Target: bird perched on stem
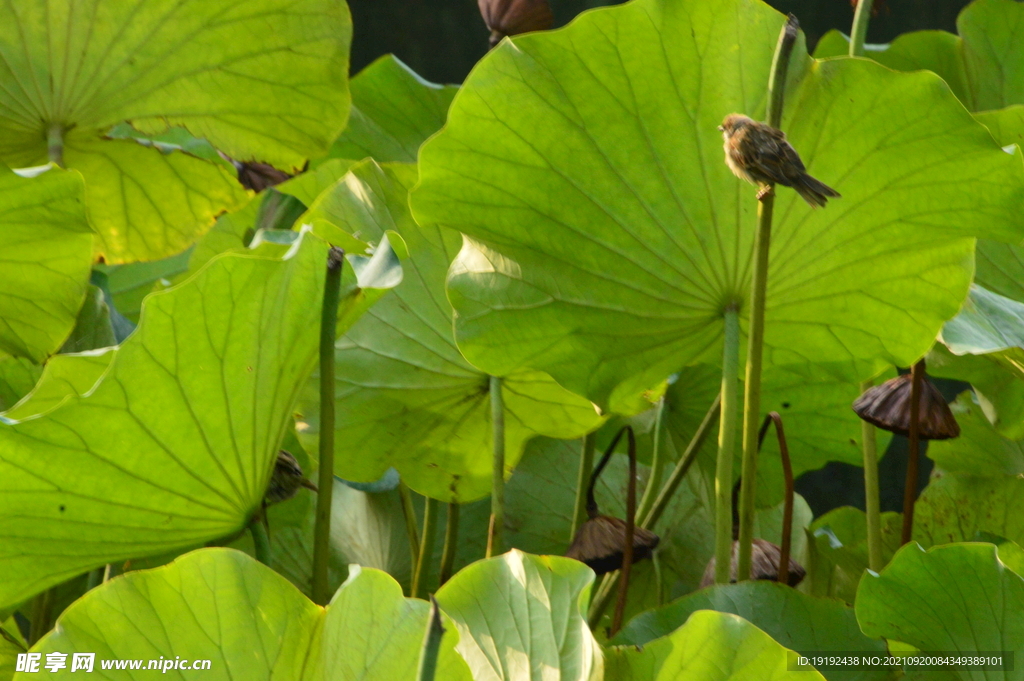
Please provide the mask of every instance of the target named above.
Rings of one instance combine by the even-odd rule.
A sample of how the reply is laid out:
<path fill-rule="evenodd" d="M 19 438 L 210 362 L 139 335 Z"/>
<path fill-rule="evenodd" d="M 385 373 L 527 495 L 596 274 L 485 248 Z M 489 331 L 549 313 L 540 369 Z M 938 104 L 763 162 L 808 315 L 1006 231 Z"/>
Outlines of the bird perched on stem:
<path fill-rule="evenodd" d="M 305 478 L 302 470 L 294 456 L 286 450 L 280 450 L 275 465 L 273 474 L 266 490 L 264 499 L 265 505 L 270 505 L 284 501 L 295 496 L 301 486 L 318 493 L 317 485 Z"/>
<path fill-rule="evenodd" d="M 726 164 L 736 176 L 753 184 L 763 185 L 757 196 L 759 200 L 770 193 L 772 184 L 778 184 L 795 189 L 811 207 L 824 207 L 829 197 L 841 197 L 838 192 L 808 174 L 804 165 L 796 151 L 787 141 L 783 132 L 764 123 L 758 122 L 744 115 L 734 113 L 725 117 L 719 128 L 723 133 Z"/>

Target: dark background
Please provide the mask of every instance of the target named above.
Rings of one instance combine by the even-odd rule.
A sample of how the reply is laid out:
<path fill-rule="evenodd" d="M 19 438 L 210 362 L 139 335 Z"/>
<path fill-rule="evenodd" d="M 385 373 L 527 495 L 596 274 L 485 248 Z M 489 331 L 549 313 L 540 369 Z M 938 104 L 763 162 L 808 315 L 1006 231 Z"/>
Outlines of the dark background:
<path fill-rule="evenodd" d="M 460 83 L 478 59 L 486 52 L 489 33 L 480 17 L 476 0 L 349 0 L 354 23 L 352 69 L 354 74 L 382 54 L 393 53 L 426 79 L 436 82 Z M 867 42 L 887 43 L 900 33 L 923 29 L 941 29 L 954 32 L 956 16 L 968 2 L 964 0 L 889 0 L 870 23 Z M 849 0 L 770 0 L 769 4 L 784 13 L 792 12 L 797 16 L 812 48 L 823 34 L 834 27 L 849 34 L 853 11 Z M 618 3 L 608 0 L 551 0 L 557 26 L 561 26 L 586 9 Z"/>
<path fill-rule="evenodd" d="M 459 84 L 487 50 L 489 33 L 482 20 L 475 0 L 349 0 L 354 22 L 352 69 L 354 74 L 381 55 L 392 52 L 427 80 Z M 956 17 L 969 0 L 875 0 L 876 5 L 883 5 L 869 25 L 867 42 L 887 43 L 901 33 L 925 29 L 939 29 L 955 32 Z M 862 468 L 842 463 L 830 463 L 822 469 L 804 474 L 797 481 L 797 490 L 805 497 L 816 516 L 838 506 L 851 505 L 863 508 L 864 490 Z M 800 21 L 811 49 L 824 33 L 833 28 L 849 33 L 854 11 L 849 0 L 770 0 L 769 4 L 784 13 L 793 12 Z M 879 463 L 881 510 L 901 511 L 907 456 L 906 438 L 896 436 Z M 562 26 L 584 10 L 617 3 L 610 0 L 551 0 L 557 26 Z M 968 385 L 950 381 L 936 381 L 950 401 Z M 919 490 L 927 484 L 932 465 L 922 452 L 918 483 Z"/>

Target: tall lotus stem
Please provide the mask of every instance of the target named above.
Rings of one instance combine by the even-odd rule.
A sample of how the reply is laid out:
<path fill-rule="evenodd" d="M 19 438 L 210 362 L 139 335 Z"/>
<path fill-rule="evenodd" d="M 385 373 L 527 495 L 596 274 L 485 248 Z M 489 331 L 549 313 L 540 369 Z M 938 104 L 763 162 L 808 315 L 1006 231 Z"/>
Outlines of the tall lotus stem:
<path fill-rule="evenodd" d="M 632 427 L 626 426 L 628 438 L 629 477 L 627 483 L 627 497 L 625 525 L 622 553 L 622 566 L 620 573 L 618 597 L 609 633 L 613 637 L 621 627 L 624 614 L 634 551 L 634 540 L 636 509 L 636 441 Z"/>
<path fill-rule="evenodd" d="M 335 407 L 334 399 L 335 367 L 335 340 L 342 271 L 344 260 L 344 250 L 333 246 L 328 253 L 320 332 L 319 380 L 320 396 L 319 467 L 317 503 L 314 532 L 312 591 L 313 602 L 326 606 L 330 598 L 328 579 L 330 539 L 331 504 L 333 498 Z"/>
<path fill-rule="evenodd" d="M 491 375 L 489 384 L 492 424 L 492 444 L 493 456 L 491 513 L 485 557 L 489 558 L 503 551 L 504 502 L 505 435 L 502 379 Z"/>
<path fill-rule="evenodd" d="M 914 505 L 917 494 L 917 486 L 920 440 L 920 406 L 922 386 L 925 370 L 925 363 L 923 359 L 916 363 L 912 369 L 912 378 L 910 402 L 909 447 L 907 471 L 905 481 L 903 519 L 901 538 L 901 545 L 908 543 L 911 539 L 912 534 L 914 511 Z"/>
<path fill-rule="evenodd" d="M 877 452 L 877 444 L 875 427 L 866 420 L 862 420 L 862 445 L 864 469 L 866 521 L 868 552 L 868 565 L 871 570 L 877 572 L 882 569 L 882 544 L 881 537 L 880 504 Z M 868 380 L 861 384 L 861 392 L 865 392 L 873 386 L 873 380 Z"/>
<path fill-rule="evenodd" d="M 400 481 L 398 486 L 401 506 L 405 522 L 410 552 L 411 575 L 415 575 L 419 551 L 419 542 L 417 521 L 412 499 L 412 495 L 410 490 L 404 481 Z"/>
<path fill-rule="evenodd" d="M 444 585 L 452 575 L 457 546 L 460 508 L 459 503 L 451 502 L 447 505 L 446 528 L 439 573 L 439 587 Z"/>
<path fill-rule="evenodd" d="M 740 499 L 740 524 L 738 542 L 737 579 L 743 581 L 750 575 L 757 474 L 757 435 L 760 419 L 761 385 L 766 297 L 774 192 L 769 184 L 769 190 L 760 197 L 758 211 L 758 226 L 754 244 L 754 265 L 750 297 L 751 301 L 744 399 L 742 484 Z M 767 124 L 778 129 L 781 123 L 786 77 L 791 54 L 798 35 L 799 25 L 794 15 L 789 15 L 778 41 L 768 85 L 768 101 Z M 716 552 L 716 584 L 728 580 L 731 554 Z"/>
<path fill-rule="evenodd" d="M 873 4 L 873 0 L 858 0 L 851 31 L 849 50 L 849 56 L 854 57 L 858 57 L 863 56 L 865 39 Z"/>
<path fill-rule="evenodd" d="M 733 461 L 735 454 L 739 373 L 739 321 L 737 308 L 733 305 L 726 309 L 724 319 L 725 323 L 721 396 L 721 413 L 715 483 L 716 509 L 715 535 L 716 583 L 728 583 L 732 549 L 733 512 L 731 491 L 733 475 Z"/>
<path fill-rule="evenodd" d="M 587 515 L 586 507 L 587 503 L 586 493 L 591 475 L 596 445 L 596 431 L 585 436 L 582 440 L 581 456 L 577 479 L 575 504 L 569 541 L 571 542 L 580 526 L 584 522 Z"/>
<path fill-rule="evenodd" d="M 759 433 L 759 448 L 770 425 L 774 424 L 778 440 L 781 461 L 783 468 L 785 491 L 781 541 L 780 546 L 780 555 L 777 573 L 777 582 L 784 584 L 789 584 L 789 571 L 794 500 L 794 481 L 789 453 L 781 416 L 778 412 L 770 412 L 765 418 Z"/>
<path fill-rule="evenodd" d="M 63 169 L 64 165 L 63 151 L 64 149 L 64 126 L 58 123 L 51 123 L 47 130 L 47 146 L 48 160 Z"/>
<path fill-rule="evenodd" d="M 254 544 L 254 555 L 257 560 L 265 565 L 270 565 L 271 553 L 271 547 L 268 533 L 263 520 L 264 516 L 262 514 L 258 517 L 255 517 L 250 521 L 249 526 L 250 533 Z"/>
<path fill-rule="evenodd" d="M 436 523 L 438 501 L 428 496 L 425 501 L 422 530 L 417 560 L 415 564 L 410 594 L 412 598 L 418 598 L 426 573 L 426 567 L 431 561 Z"/>
<path fill-rule="evenodd" d="M 667 408 L 667 395 L 663 395 L 658 402 L 656 419 L 654 424 L 652 459 L 649 478 L 636 513 L 637 518 L 642 518 L 648 515 L 661 488 L 661 482 L 667 461 L 665 454 L 665 419 Z"/>

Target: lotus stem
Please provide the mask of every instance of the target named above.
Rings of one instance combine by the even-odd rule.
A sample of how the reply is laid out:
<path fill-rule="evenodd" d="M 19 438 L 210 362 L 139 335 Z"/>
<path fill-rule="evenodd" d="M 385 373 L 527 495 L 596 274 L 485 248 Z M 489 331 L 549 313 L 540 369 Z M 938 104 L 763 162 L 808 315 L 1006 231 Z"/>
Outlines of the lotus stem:
<path fill-rule="evenodd" d="M 880 512 L 880 501 L 877 454 L 877 444 L 875 427 L 866 420 L 861 420 L 864 470 L 866 523 L 869 567 L 872 571 L 878 572 L 883 568 Z M 861 384 L 861 393 L 865 392 L 871 388 L 874 383 L 871 379 Z"/>
<path fill-rule="evenodd" d="M 48 160 L 59 167 L 64 168 L 64 160 L 63 156 L 64 146 L 64 137 L 65 129 L 63 125 L 58 123 L 52 123 L 48 126 L 47 133 L 47 150 Z"/>
<path fill-rule="evenodd" d="M 715 532 L 716 583 L 729 583 L 733 536 L 733 514 L 731 490 L 733 482 L 733 462 L 735 454 L 739 376 L 739 351 L 740 337 L 738 310 L 734 304 L 726 309 L 724 319 L 725 323 L 721 396 L 721 417 L 719 423 L 719 442 L 716 467 L 715 486 L 716 507 Z"/>
<path fill-rule="evenodd" d="M 253 541 L 255 558 L 261 563 L 269 567 L 271 558 L 271 548 L 269 536 L 261 517 L 254 517 L 249 524 L 249 528 Z"/>
<path fill-rule="evenodd" d="M 766 416 L 759 432 L 759 448 L 770 425 L 774 424 L 778 440 L 784 477 L 785 494 L 779 564 L 777 571 L 777 582 L 784 584 L 789 584 L 789 566 L 791 550 L 791 543 L 794 497 L 794 482 L 787 442 L 785 437 L 781 415 L 777 412 L 770 412 Z"/>
<path fill-rule="evenodd" d="M 863 56 L 866 34 L 872 10 L 873 0 L 858 0 L 854 16 L 850 39 L 849 52 L 849 56 L 854 57 L 858 57 Z"/>
<path fill-rule="evenodd" d="M 457 546 L 460 508 L 459 504 L 452 502 L 447 504 L 446 528 L 439 573 L 439 587 L 445 584 L 452 575 Z"/>
<path fill-rule="evenodd" d="M 721 393 L 716 397 L 703 420 L 652 506 L 651 510 L 646 516 L 640 515 L 639 526 L 645 529 L 651 530 L 660 518 L 678 487 L 684 478 L 712 429 L 721 412 Z"/>
<path fill-rule="evenodd" d="M 614 636 L 621 627 L 624 615 L 633 558 L 633 548 L 635 528 L 636 506 L 636 443 L 634 431 L 631 427 L 626 426 L 628 442 L 629 476 L 627 483 L 627 503 L 623 544 L 622 566 L 620 573 L 618 596 L 609 635 Z"/>
<path fill-rule="evenodd" d="M 504 492 L 505 444 L 504 411 L 501 377 L 491 376 L 489 384 L 492 424 L 492 442 L 493 458 L 491 512 L 485 557 L 489 558 L 503 551 L 504 507 Z"/>
<path fill-rule="evenodd" d="M 426 567 L 431 561 L 434 539 L 438 501 L 426 496 L 424 509 L 422 530 L 411 588 L 411 598 L 417 598 L 424 581 Z"/>
<path fill-rule="evenodd" d="M 428 622 L 422 646 L 417 677 L 417 681 L 433 681 L 435 677 L 441 641 L 445 631 L 437 602 L 434 598 L 430 596 L 431 605 Z"/>
<path fill-rule="evenodd" d="M 636 512 L 636 517 L 641 518 L 648 515 L 661 488 L 661 482 L 667 462 L 665 454 L 665 418 L 667 407 L 667 396 L 663 395 L 658 402 L 653 437 L 652 459 L 648 481 Z"/>
<path fill-rule="evenodd" d="M 761 386 L 766 298 L 774 196 L 774 190 L 769 190 L 759 199 L 758 224 L 754 246 L 755 255 L 750 298 L 751 302 L 749 326 L 744 401 L 742 483 L 740 499 L 740 520 L 737 568 L 737 580 L 746 580 L 750 574 L 757 475 L 757 433 L 760 420 Z M 780 128 L 786 80 L 791 53 L 798 36 L 799 25 L 795 17 L 791 14 L 781 32 L 774 57 L 768 87 L 768 105 L 767 121 L 770 126 Z M 727 582 L 731 563 L 731 543 L 727 553 L 717 550 L 716 583 L 723 577 Z"/>
<path fill-rule="evenodd" d="M 29 629 L 28 647 L 32 648 L 50 629 L 52 625 L 51 618 L 55 594 L 55 587 L 37 595 L 32 602 L 31 617 Z"/>
<path fill-rule="evenodd" d="M 411 577 L 415 572 L 419 549 L 419 543 L 417 521 L 411 492 L 407 485 L 401 480 L 398 487 L 401 506 L 405 522 L 410 552 L 410 584 L 411 582 Z"/>
<path fill-rule="evenodd" d="M 914 506 L 917 494 L 917 487 L 920 441 L 920 400 L 925 371 L 925 361 L 922 359 L 913 366 L 910 402 L 909 445 L 907 472 L 905 482 L 903 516 L 901 539 L 901 545 L 908 543 L 911 539 L 912 535 L 914 512 Z"/>
<path fill-rule="evenodd" d="M 320 411 L 318 493 L 314 532 L 312 594 L 313 602 L 326 606 L 330 599 L 328 579 L 328 569 L 330 550 L 330 529 L 334 466 L 334 436 L 335 414 L 334 408 L 335 370 L 335 340 L 342 271 L 344 260 L 344 250 L 332 246 L 328 254 L 320 332 L 319 365 Z"/>
<path fill-rule="evenodd" d="M 579 528 L 586 519 L 586 490 L 589 484 L 596 447 L 596 431 L 586 435 L 582 440 L 582 447 L 576 487 L 576 497 L 569 541 L 573 540 Z"/>

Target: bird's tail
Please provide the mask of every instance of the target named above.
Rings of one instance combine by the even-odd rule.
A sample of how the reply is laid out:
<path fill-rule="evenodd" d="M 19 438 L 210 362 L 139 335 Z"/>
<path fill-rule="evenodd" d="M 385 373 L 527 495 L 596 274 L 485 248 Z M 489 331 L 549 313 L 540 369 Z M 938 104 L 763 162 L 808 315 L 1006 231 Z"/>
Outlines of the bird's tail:
<path fill-rule="evenodd" d="M 804 173 L 794 185 L 794 187 L 804 200 L 813 207 L 825 207 L 828 198 L 839 198 L 841 195 L 835 190 L 806 173 Z"/>

